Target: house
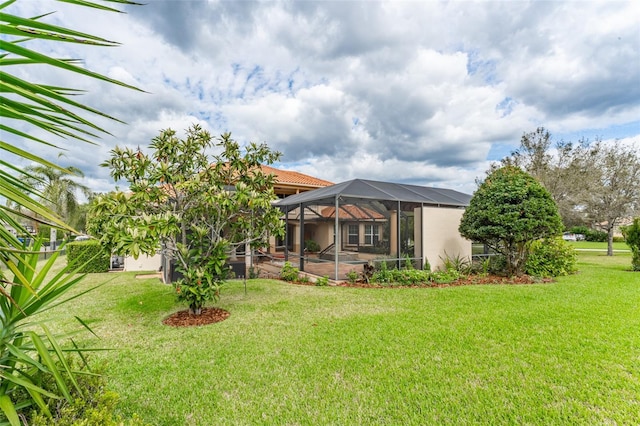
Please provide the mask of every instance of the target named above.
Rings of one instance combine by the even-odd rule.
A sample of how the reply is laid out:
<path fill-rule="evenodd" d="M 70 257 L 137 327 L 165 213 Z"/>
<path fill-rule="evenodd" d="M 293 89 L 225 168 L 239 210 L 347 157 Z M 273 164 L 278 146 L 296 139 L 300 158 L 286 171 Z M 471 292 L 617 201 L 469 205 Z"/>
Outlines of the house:
<path fill-rule="evenodd" d="M 442 267 L 445 257 L 471 258 L 471 242 L 460 235 L 458 229 L 464 210 L 469 204 L 471 196 L 454 190 L 358 179 L 349 181 L 290 196 L 275 203 L 283 211 L 287 225 L 285 260 L 295 261 L 300 270 L 320 275 L 331 275 L 335 280 L 344 279 L 346 273 L 364 263 L 384 261 L 399 265 L 409 259 L 420 269 L 427 261 L 432 268 Z M 321 251 L 317 258 L 304 252 L 305 240 L 312 238 L 320 245 Z"/>
<path fill-rule="evenodd" d="M 279 169 L 266 165 L 261 165 L 262 173 L 275 176 L 274 193 L 279 199 L 283 199 L 289 196 L 332 185 L 333 183 L 328 181 L 310 176 L 299 172 Z M 153 264 L 157 261 L 157 265 L 154 269 L 163 269 L 163 282 L 172 282 L 177 276 L 171 265 L 171 260 L 163 256 L 159 259 L 153 258 L 143 258 L 141 255 L 140 259 L 147 267 Z M 236 276 L 246 276 L 246 269 L 251 266 L 253 259 L 249 256 L 244 257 L 244 253 L 238 253 L 228 262 Z M 282 238 L 270 237 L 267 252 L 275 254 L 276 251 L 282 251 L 286 241 Z M 125 258 L 125 270 L 140 270 L 140 264 L 131 258 Z"/>
<path fill-rule="evenodd" d="M 622 229 L 623 227 L 631 225 L 633 222 L 634 217 L 630 216 L 618 218 L 613 227 L 613 236 L 619 238 L 623 238 Z M 593 224 L 593 228 L 599 231 L 607 232 L 609 221 L 602 222 Z"/>
<path fill-rule="evenodd" d="M 288 196 L 327 186 L 333 185 L 333 182 L 328 181 L 310 176 L 299 172 L 279 169 L 265 165 L 261 165 L 262 172 L 268 175 L 270 174 L 275 176 L 274 192 L 280 199 L 288 197 Z"/>

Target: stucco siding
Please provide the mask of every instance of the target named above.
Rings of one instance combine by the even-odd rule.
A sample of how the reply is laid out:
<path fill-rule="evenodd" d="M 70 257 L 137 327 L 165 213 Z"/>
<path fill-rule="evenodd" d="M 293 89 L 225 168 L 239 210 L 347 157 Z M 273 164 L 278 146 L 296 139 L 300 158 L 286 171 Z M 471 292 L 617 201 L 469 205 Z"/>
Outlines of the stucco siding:
<path fill-rule="evenodd" d="M 471 242 L 460 235 L 458 229 L 464 210 L 460 208 L 452 208 L 430 207 L 425 206 L 423 209 L 422 221 L 423 233 L 423 254 L 431 266 L 432 270 L 434 270 L 442 267 L 445 256 L 466 258 L 470 260 L 472 253 L 472 246 Z"/>
<path fill-rule="evenodd" d="M 140 255 L 137 260 L 130 256 L 124 257 L 124 271 L 156 271 L 160 269 L 161 263 L 161 256 L 158 252 L 155 256 Z"/>

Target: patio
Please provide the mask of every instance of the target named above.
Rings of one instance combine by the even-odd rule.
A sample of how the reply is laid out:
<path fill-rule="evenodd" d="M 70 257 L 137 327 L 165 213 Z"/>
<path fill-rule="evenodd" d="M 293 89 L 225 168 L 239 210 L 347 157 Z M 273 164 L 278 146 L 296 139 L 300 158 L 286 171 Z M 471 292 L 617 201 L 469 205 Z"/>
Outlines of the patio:
<path fill-rule="evenodd" d="M 464 209 L 471 199 L 470 195 L 447 189 L 356 179 L 334 185 L 295 195 L 279 200 L 276 204 L 283 212 L 286 223 L 286 236 L 283 242 L 283 257 L 302 271 L 342 281 L 350 270 L 362 271 L 362 264 L 383 261 L 400 266 L 409 258 L 419 270 L 428 262 L 431 267 L 438 267 L 442 262 L 442 256 L 471 257 L 471 243 L 460 236 L 457 229 Z M 308 253 L 305 249 L 310 240 L 321 249 L 319 253 Z"/>

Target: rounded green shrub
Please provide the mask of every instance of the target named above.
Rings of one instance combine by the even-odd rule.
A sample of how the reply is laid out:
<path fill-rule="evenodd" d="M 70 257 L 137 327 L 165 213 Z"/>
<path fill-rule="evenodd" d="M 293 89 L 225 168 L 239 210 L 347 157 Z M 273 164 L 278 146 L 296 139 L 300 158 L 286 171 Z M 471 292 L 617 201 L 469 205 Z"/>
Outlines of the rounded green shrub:
<path fill-rule="evenodd" d="M 630 225 L 622 228 L 623 236 L 624 234 L 626 244 L 630 247 L 632 254 L 632 267 L 633 271 L 640 271 L 640 217 L 634 219 L 633 223 Z"/>
<path fill-rule="evenodd" d="M 310 239 L 305 241 L 305 250 L 309 252 L 319 252 L 320 250 L 320 245 L 315 241 Z"/>
<path fill-rule="evenodd" d="M 585 239 L 586 241 L 595 242 L 606 242 L 608 239 L 608 235 L 606 232 L 595 230 L 588 230 L 586 234 L 585 235 Z"/>
<path fill-rule="evenodd" d="M 532 276 L 543 277 L 554 277 L 568 275 L 576 272 L 576 255 L 573 247 L 560 238 L 549 238 L 535 241 L 531 244 L 530 251 L 525 267 L 525 273 Z"/>
<path fill-rule="evenodd" d="M 299 273 L 299 269 L 295 267 L 289 262 L 285 262 L 285 263 L 281 270 L 280 274 L 280 278 L 285 281 L 295 282 L 300 279 Z"/>
<path fill-rule="evenodd" d="M 319 277 L 316 279 L 315 284 L 317 286 L 328 286 L 329 282 L 329 277 L 325 275 L 326 276 Z"/>

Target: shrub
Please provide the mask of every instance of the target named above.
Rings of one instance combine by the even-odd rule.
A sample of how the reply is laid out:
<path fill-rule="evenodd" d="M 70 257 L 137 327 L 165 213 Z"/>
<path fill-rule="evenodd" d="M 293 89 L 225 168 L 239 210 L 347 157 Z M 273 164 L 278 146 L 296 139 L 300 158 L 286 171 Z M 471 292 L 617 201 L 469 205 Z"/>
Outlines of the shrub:
<path fill-rule="evenodd" d="M 285 262 L 285 263 L 280 273 L 280 278 L 283 280 L 291 282 L 298 281 L 299 279 L 299 269 L 292 266 L 290 262 Z"/>
<path fill-rule="evenodd" d="M 381 260 L 377 260 L 373 261 L 373 265 L 376 271 L 387 270 L 388 270 L 392 269 L 396 267 L 396 263 L 395 261 L 382 259 Z"/>
<path fill-rule="evenodd" d="M 568 228 L 568 232 L 575 234 L 581 234 L 586 236 L 586 234 L 590 232 L 590 229 L 588 227 L 584 226 L 574 226 L 569 229 Z"/>
<path fill-rule="evenodd" d="M 37 236 L 39 237 L 44 241 L 48 241 L 50 240 L 51 232 L 51 226 L 45 225 L 41 225 L 38 227 L 38 231 Z"/>
<path fill-rule="evenodd" d="M 428 271 L 419 270 L 411 268 L 405 268 L 407 269 L 398 270 L 396 269 L 392 271 L 392 281 L 401 285 L 414 285 L 428 283 L 431 278 L 431 273 Z"/>
<path fill-rule="evenodd" d="M 317 286 L 328 286 L 329 281 L 329 277 L 325 275 L 325 276 L 317 278 L 315 284 Z"/>
<path fill-rule="evenodd" d="M 608 234 L 606 232 L 602 231 L 592 230 L 588 230 L 586 234 L 585 235 L 585 239 L 586 241 L 597 242 L 607 242 L 608 238 Z"/>
<path fill-rule="evenodd" d="M 405 255 L 404 262 L 403 266 L 405 267 L 403 268 L 409 270 L 414 269 L 413 260 L 408 256 L 410 255 Z"/>
<path fill-rule="evenodd" d="M 640 271 L 640 218 L 635 218 L 632 224 L 621 229 L 626 241 L 626 244 L 630 247 L 632 254 L 632 269 L 635 271 Z"/>
<path fill-rule="evenodd" d="M 429 271 L 425 270 L 420 270 L 414 269 L 412 264 L 402 269 L 388 269 L 386 262 L 380 262 L 380 269 L 373 273 L 370 281 L 383 285 L 414 285 L 428 283 L 430 280 L 431 275 Z"/>
<path fill-rule="evenodd" d="M 189 311 L 191 314 L 200 315 L 203 307 L 206 302 L 211 300 L 216 301 L 219 299 L 221 290 L 225 280 L 231 273 L 231 269 L 220 269 L 221 275 L 213 274 L 204 268 L 177 269 L 182 272 L 182 278 L 175 281 L 172 284 L 176 293 L 176 298 L 179 302 L 186 301 L 189 305 Z M 213 257 L 211 259 L 219 259 Z"/>
<path fill-rule="evenodd" d="M 392 280 L 392 273 L 388 270 L 386 261 L 381 261 L 379 268 L 373 275 L 371 279 L 373 282 L 381 284 L 390 283 Z"/>
<path fill-rule="evenodd" d="M 506 275 L 506 261 L 503 255 L 492 254 L 473 261 L 471 267 L 470 273 L 481 274 L 486 276 L 490 274 L 499 275 Z"/>
<path fill-rule="evenodd" d="M 454 282 L 461 278 L 462 276 L 458 270 L 454 269 L 445 269 L 443 270 L 439 270 L 431 273 L 431 278 L 434 282 L 442 284 Z"/>
<path fill-rule="evenodd" d="M 606 232 L 596 230 L 589 228 L 586 226 L 575 226 L 571 228 L 568 231 L 574 234 L 581 234 L 585 236 L 585 241 L 598 242 L 607 242 L 608 236 Z"/>
<path fill-rule="evenodd" d="M 52 417 L 47 416 L 38 410 L 22 413 L 28 424 L 35 426 L 69 426 L 92 425 L 117 426 L 140 426 L 146 424 L 136 416 L 126 420 L 115 414 L 117 403 L 119 398 L 117 393 L 107 390 L 105 376 L 86 371 L 77 377 L 77 382 L 79 390 L 68 383 L 73 400 L 72 402 L 49 399 L 47 406 Z M 42 385 L 45 389 L 55 392 L 56 384 L 51 380 L 45 380 Z M 74 360 L 70 358 L 67 362 L 72 365 Z"/>
<path fill-rule="evenodd" d="M 481 257 L 473 259 L 471 265 L 471 269 L 470 273 L 478 275 L 487 276 L 490 271 L 491 260 L 491 256 L 484 256 L 486 257 Z"/>
<path fill-rule="evenodd" d="M 10 424 L 15 426 L 20 424 L 18 410 L 30 410 L 35 407 L 46 416 L 51 416 L 46 401 L 50 398 L 71 402 L 73 398 L 70 393 L 72 388 L 77 386 L 79 375 L 66 361 L 65 352 L 71 350 L 80 353 L 84 350 L 74 345 L 73 349 L 63 343 L 63 339 L 69 338 L 69 334 L 56 334 L 50 330 L 46 321 L 40 321 L 38 314 L 80 296 L 91 289 L 69 296 L 68 292 L 84 277 L 68 266 L 56 274 L 50 274 L 51 269 L 58 258 L 60 252 L 54 252 L 52 256 L 43 262 L 38 262 L 41 240 L 37 240 L 33 246 L 21 246 L 17 239 L 9 234 L 6 238 L 12 245 L 20 250 L 8 256 L 0 256 L 0 263 L 4 264 L 0 271 L 0 316 L 1 320 L 0 359 L 0 424 Z M 53 383 L 56 389 L 46 389 L 41 386 L 46 381 Z M 12 271 L 13 275 L 3 275 L 3 268 Z M 86 327 L 85 323 L 78 319 L 80 323 Z"/>
<path fill-rule="evenodd" d="M 374 254 L 378 254 L 382 255 L 390 253 L 389 252 L 389 248 L 384 246 L 362 246 L 357 249 L 361 253 Z"/>
<path fill-rule="evenodd" d="M 108 272 L 110 265 L 110 255 L 98 241 L 88 240 L 89 241 L 71 242 L 66 245 L 67 259 L 68 265 L 74 265 L 79 268 L 78 273 L 97 273 Z"/>
<path fill-rule="evenodd" d="M 191 249 L 186 245 L 178 244 L 175 268 L 181 274 L 181 278 L 172 283 L 176 294 L 176 299 L 180 302 L 186 302 L 189 306 L 189 312 L 196 315 L 200 315 L 206 302 L 219 300 L 221 288 L 225 285 L 225 280 L 233 276 L 232 268 L 227 262 L 228 245 L 224 241 L 212 244 L 204 251 L 207 243 L 203 241 L 205 230 L 198 227 L 197 232 L 188 235 L 191 244 L 194 244 L 197 248 Z"/>
<path fill-rule="evenodd" d="M 305 250 L 309 252 L 318 252 L 320 251 L 320 247 L 318 243 L 313 240 L 310 239 L 305 241 Z"/>
<path fill-rule="evenodd" d="M 462 275 L 467 275 L 471 273 L 472 269 L 472 265 L 471 261 L 467 258 L 463 257 L 459 255 L 453 256 L 448 255 L 445 250 L 444 257 L 439 257 L 443 262 L 444 270 L 454 270 L 458 272 Z"/>
<path fill-rule="evenodd" d="M 576 270 L 576 255 L 571 245 L 570 245 L 560 238 L 551 238 L 536 241 L 531 245 L 530 252 L 525 267 L 525 272 L 529 275 L 540 277 L 553 277 L 573 274 Z"/>
<path fill-rule="evenodd" d="M 431 266 L 429 261 L 425 256 L 425 261 L 423 266 L 423 270 L 426 271 L 431 271 Z"/>
<path fill-rule="evenodd" d="M 359 277 L 358 273 L 354 270 L 349 270 L 351 271 L 347 272 L 346 276 L 349 282 L 352 284 L 356 283 Z"/>

